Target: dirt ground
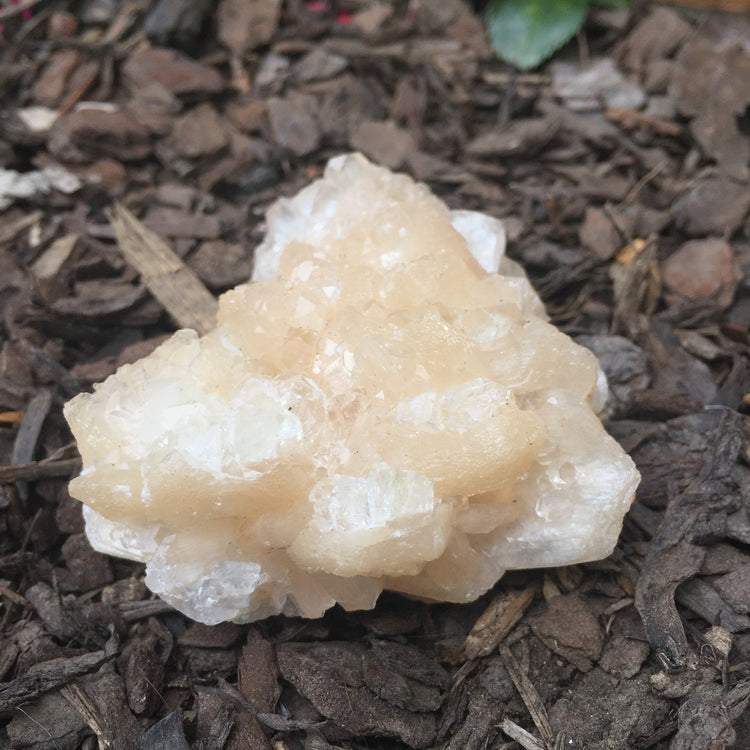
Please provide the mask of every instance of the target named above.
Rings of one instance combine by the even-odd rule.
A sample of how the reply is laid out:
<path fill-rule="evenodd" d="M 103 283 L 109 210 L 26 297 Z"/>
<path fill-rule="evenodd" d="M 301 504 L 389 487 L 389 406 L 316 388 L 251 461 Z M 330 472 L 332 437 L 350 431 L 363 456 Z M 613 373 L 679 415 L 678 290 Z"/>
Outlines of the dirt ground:
<path fill-rule="evenodd" d="M 366 748 L 693 750 L 750 747 L 750 433 L 746 416 L 750 405 L 750 19 L 740 14 L 641 2 L 628 11 L 595 10 L 580 36 L 537 71 L 516 74 L 490 53 L 479 16 L 457 0 L 310 2 L 299 0 L 83 0 L 0 4 L 0 686 L 0 747 L 235 750 Z M 154 348 L 177 324 L 118 246 L 110 211 L 117 201 L 161 237 L 214 295 L 247 279 L 268 204 L 317 177 L 329 156 L 353 149 L 424 181 L 451 206 L 485 211 L 506 220 L 510 255 L 524 265 L 558 326 L 598 354 L 611 383 L 608 429 L 635 459 L 644 478 L 614 554 L 605 561 L 561 569 L 511 573 L 474 605 L 428 605 L 386 593 L 373 612 L 332 611 L 315 622 L 277 617 L 248 626 L 195 624 L 150 595 L 143 583 L 143 567 L 92 552 L 66 482 L 81 466 L 60 408 L 68 398 Z"/>

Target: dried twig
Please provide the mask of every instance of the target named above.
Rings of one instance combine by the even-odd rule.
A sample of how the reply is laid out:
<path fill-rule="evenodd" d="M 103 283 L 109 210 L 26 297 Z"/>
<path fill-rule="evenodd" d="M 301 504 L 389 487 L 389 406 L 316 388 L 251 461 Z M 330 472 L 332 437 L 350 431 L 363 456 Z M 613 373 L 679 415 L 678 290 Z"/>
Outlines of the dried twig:
<path fill-rule="evenodd" d="M 508 646 L 500 645 L 500 653 L 507 670 L 527 709 L 548 750 L 553 750 L 555 743 L 555 738 L 546 710 L 540 697 L 528 676 L 521 668 Z"/>
<path fill-rule="evenodd" d="M 118 607 L 119 614 L 126 623 L 130 623 L 153 616 L 170 613 L 174 612 L 174 608 L 162 600 L 157 599 L 131 602 L 123 602 Z"/>
<path fill-rule="evenodd" d="M 11 483 L 21 481 L 34 481 L 45 478 L 68 477 L 77 472 L 80 467 L 81 462 L 79 458 L 56 460 L 46 460 L 31 462 L 10 466 L 0 466 L 0 482 Z"/>
<path fill-rule="evenodd" d="M 546 746 L 530 733 L 506 717 L 500 725 L 503 732 L 514 740 L 520 745 L 527 750 L 546 750 Z"/>
<path fill-rule="evenodd" d="M 7 683 L 0 683 L 0 713 L 33 699 L 43 694 L 68 683 L 75 678 L 96 669 L 114 656 L 114 651 L 107 649 L 96 651 L 68 658 L 57 658 L 34 666 L 21 676 Z"/>
<path fill-rule="evenodd" d="M 503 592 L 493 598 L 490 604 L 478 619 L 467 637 L 464 648 L 467 659 L 474 659 L 488 655 L 494 651 L 498 645 L 519 621 L 530 604 L 534 596 L 534 589 L 530 587 L 520 592 Z"/>

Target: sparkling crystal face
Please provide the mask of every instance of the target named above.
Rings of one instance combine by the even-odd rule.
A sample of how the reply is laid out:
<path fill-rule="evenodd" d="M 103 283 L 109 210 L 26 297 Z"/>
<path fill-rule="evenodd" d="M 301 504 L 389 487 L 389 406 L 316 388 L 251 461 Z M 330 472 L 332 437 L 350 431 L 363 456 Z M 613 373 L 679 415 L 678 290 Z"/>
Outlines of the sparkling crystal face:
<path fill-rule="evenodd" d="M 268 214 L 268 236 L 256 253 L 255 280 L 222 296 L 216 329 L 204 337 L 182 329 L 150 355 L 65 405 L 85 466 L 70 491 L 85 504 L 87 531 L 95 549 L 147 562 L 147 585 L 175 607 L 202 622 L 249 621 L 277 613 L 317 616 L 336 602 L 349 609 L 372 607 L 383 587 L 436 600 L 471 601 L 492 586 L 507 568 L 560 565 L 605 557 L 612 550 L 639 479 L 632 462 L 603 429 L 596 415 L 606 390 L 594 356 L 546 322 L 542 306 L 522 271 L 505 257 L 501 222 L 474 212 L 451 212 L 423 186 L 373 165 L 357 154 L 332 159 L 323 177 L 290 200 L 279 200 Z"/>

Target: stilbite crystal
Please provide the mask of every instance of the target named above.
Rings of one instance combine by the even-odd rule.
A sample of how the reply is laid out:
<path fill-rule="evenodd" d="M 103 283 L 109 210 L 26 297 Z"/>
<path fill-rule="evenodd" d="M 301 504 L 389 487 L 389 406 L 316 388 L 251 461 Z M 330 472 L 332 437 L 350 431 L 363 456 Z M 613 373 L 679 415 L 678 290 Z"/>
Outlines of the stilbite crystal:
<path fill-rule="evenodd" d="M 331 160 L 323 177 L 292 198 L 278 201 L 268 214 L 268 235 L 257 252 L 255 280 L 222 296 L 216 329 L 204 336 L 182 329 L 144 360 L 123 367 L 89 394 L 78 395 L 64 409 L 82 453 L 85 470 L 71 485 L 71 493 L 85 503 L 87 532 L 96 550 L 147 562 L 147 585 L 172 605 L 202 622 L 249 621 L 277 613 L 317 616 L 337 601 L 347 608 L 371 608 L 383 587 L 434 600 L 471 601 L 492 586 L 507 568 L 561 565 L 605 557 L 612 550 L 639 479 L 631 460 L 605 432 L 596 415 L 607 389 L 593 355 L 546 322 L 542 305 L 519 266 L 505 258 L 502 223 L 479 213 L 449 210 L 427 188 L 372 164 L 356 153 Z"/>

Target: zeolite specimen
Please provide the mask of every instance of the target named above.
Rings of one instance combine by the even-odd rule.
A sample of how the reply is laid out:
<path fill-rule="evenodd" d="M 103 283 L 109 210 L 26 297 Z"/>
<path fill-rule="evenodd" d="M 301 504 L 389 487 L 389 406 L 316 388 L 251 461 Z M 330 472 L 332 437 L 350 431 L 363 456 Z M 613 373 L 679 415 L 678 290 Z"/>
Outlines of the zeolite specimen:
<path fill-rule="evenodd" d="M 357 153 L 332 159 L 323 177 L 291 199 L 278 201 L 268 213 L 268 235 L 257 254 L 255 280 L 221 297 L 217 328 L 205 336 L 183 329 L 143 360 L 121 368 L 91 393 L 78 395 L 64 409 L 82 453 L 85 470 L 71 485 L 72 494 L 84 502 L 87 533 L 96 550 L 147 562 L 147 586 L 176 608 L 204 623 L 253 620 L 277 613 L 315 617 L 337 602 L 347 609 L 371 608 L 383 588 L 429 599 L 466 602 L 484 593 L 507 569 L 567 564 L 601 558 L 611 552 L 640 478 L 631 461 L 596 418 L 607 388 L 593 355 L 546 322 L 542 305 L 519 267 L 505 257 L 502 223 L 479 213 L 449 210 L 421 184 L 373 165 Z"/>

